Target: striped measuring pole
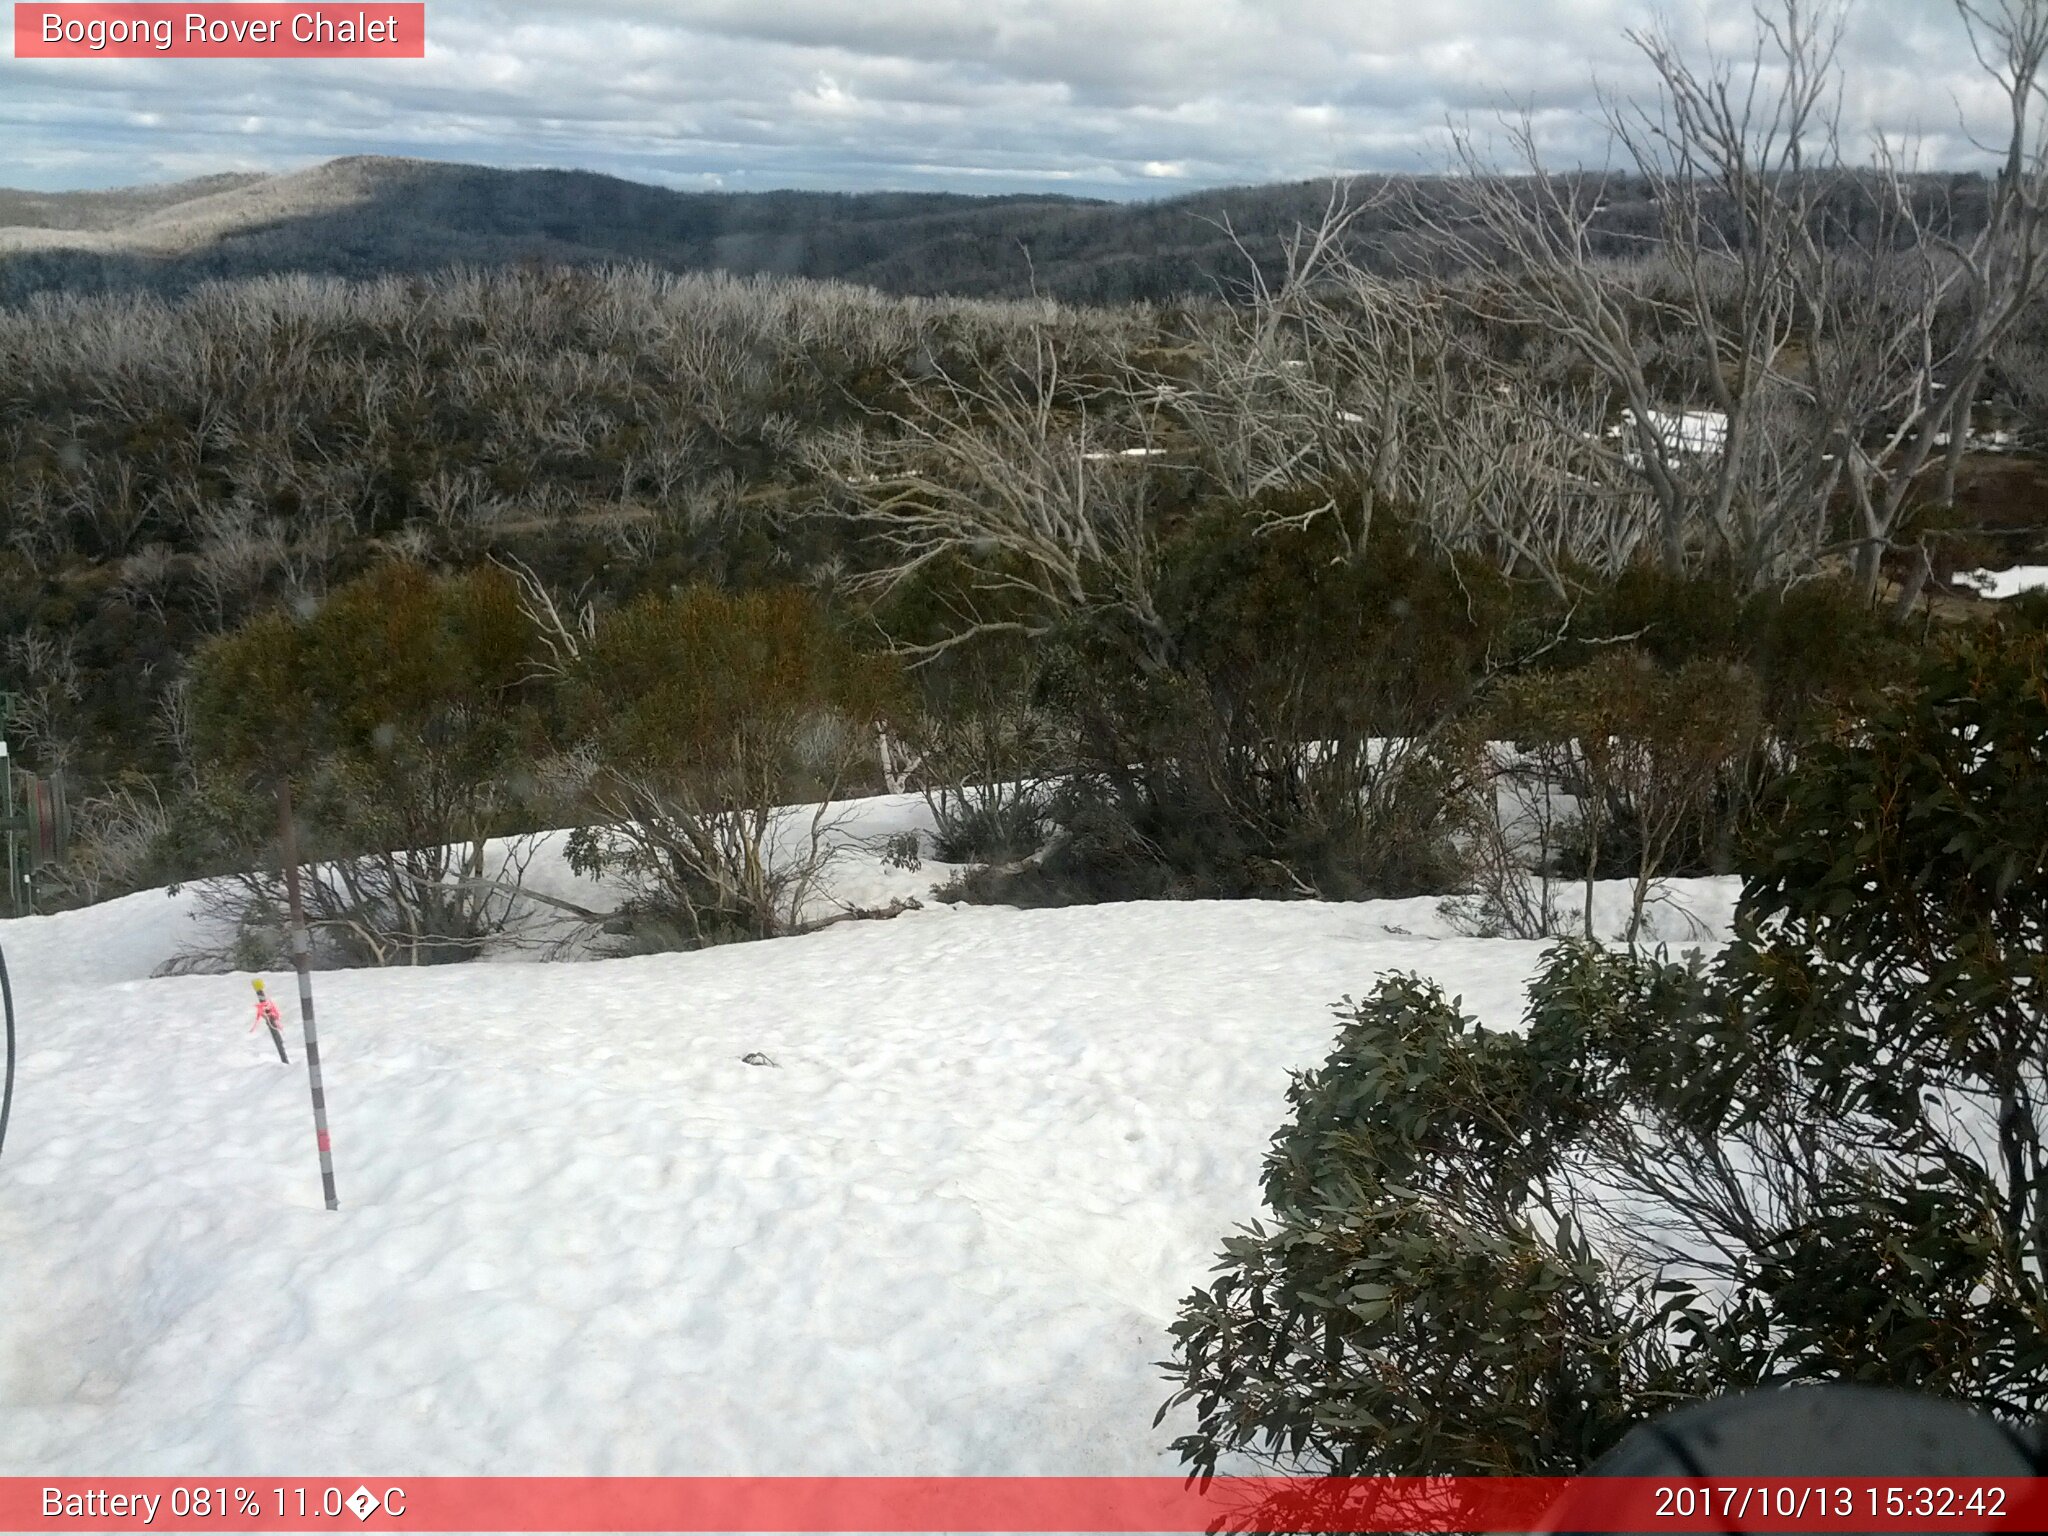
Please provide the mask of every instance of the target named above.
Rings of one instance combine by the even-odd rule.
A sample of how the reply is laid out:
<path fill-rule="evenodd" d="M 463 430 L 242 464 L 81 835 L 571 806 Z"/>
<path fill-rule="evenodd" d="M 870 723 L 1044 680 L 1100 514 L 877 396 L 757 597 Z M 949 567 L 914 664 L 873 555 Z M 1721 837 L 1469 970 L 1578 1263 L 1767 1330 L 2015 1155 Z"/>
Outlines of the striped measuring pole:
<path fill-rule="evenodd" d="M 338 1208 L 310 975 L 310 945 L 304 919 L 296 841 L 288 780 L 279 781 L 281 845 L 288 895 L 291 952 L 297 980 L 319 1160 L 326 1208 L 331 1211 Z"/>

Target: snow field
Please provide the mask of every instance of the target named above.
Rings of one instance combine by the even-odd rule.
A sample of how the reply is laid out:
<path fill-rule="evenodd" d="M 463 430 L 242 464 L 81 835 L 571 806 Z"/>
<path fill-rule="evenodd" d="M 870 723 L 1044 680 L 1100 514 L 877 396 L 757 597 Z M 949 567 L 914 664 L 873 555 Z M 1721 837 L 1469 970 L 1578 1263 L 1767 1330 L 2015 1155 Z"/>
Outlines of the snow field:
<path fill-rule="evenodd" d="M 2032 566 L 2020 566 L 1998 571 L 1981 570 L 1958 573 L 1960 579 L 1976 587 L 1985 598 L 2001 600 L 2027 592 L 2048 588 L 2048 566 Z"/>
<path fill-rule="evenodd" d="M 1335 1028 L 1330 1006 L 1392 968 L 1433 974 L 1490 1025 L 1512 1026 L 1542 944 L 1456 937 L 1427 900 L 1373 903 L 1147 903 L 1033 912 L 930 904 L 931 865 L 916 875 L 852 857 L 839 872 L 843 895 L 925 890 L 926 909 L 791 939 L 627 960 L 318 973 L 315 982 L 342 1210 L 322 1210 L 294 997 L 276 975 L 292 1066 L 249 1030 L 253 1001 L 246 976 L 149 976 L 190 939 L 186 897 L 141 894 L 85 911 L 0 925 L 21 1013 L 23 1046 L 14 1123 L 0 1161 L 0 1471 L 116 1474 L 1091 1474 L 1169 1472 L 1174 1422 L 1152 1428 L 1176 1301 L 1206 1277 L 1225 1233 L 1258 1214 L 1258 1171 L 1291 1071 L 1320 1061 Z M 1679 882 L 1683 902 L 1724 932 L 1733 882 Z M 879 802 L 862 812 L 871 830 L 907 813 Z M 1626 914 L 1620 887 L 1602 891 L 1603 920 Z"/>

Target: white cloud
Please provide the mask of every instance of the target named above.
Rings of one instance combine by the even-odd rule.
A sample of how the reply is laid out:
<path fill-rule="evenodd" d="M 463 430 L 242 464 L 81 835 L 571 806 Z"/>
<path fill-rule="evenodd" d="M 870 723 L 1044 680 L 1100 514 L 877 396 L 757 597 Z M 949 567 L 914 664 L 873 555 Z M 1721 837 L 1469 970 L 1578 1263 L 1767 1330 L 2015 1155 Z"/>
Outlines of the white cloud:
<path fill-rule="evenodd" d="M 1436 0 L 1393 6 L 1281 0 L 431 0 L 428 57 L 411 61 L 0 61 L 0 182 L 37 187 L 121 184 L 259 164 L 283 170 L 340 154 L 376 152 L 509 164 L 578 165 L 675 185 L 1048 189 L 1140 196 L 1189 185 L 1296 179 L 1343 170 L 1437 168 L 1446 118 L 1483 120 L 1509 105 L 1534 110 L 1549 150 L 1562 160 L 1605 156 L 1591 85 L 1641 91 L 1646 74 L 1625 33 L 1657 19 L 1651 0 Z M 1915 134 L 1929 164 L 1974 159 L 1957 117 L 1990 129 L 1988 102 L 1946 0 L 1863 0 L 1845 46 L 1851 143 Z M 1750 0 L 1674 0 L 1669 19 L 1681 39 L 1729 42 L 1747 34 Z"/>

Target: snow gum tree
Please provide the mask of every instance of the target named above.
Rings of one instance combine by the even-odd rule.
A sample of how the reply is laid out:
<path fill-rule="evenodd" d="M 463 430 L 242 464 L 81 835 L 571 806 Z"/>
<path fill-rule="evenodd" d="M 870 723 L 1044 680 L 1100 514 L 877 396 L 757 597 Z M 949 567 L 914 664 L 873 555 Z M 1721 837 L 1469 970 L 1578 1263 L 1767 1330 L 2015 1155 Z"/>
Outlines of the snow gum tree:
<path fill-rule="evenodd" d="M 1975 56 L 1998 121 L 1982 146 L 1998 163 L 1980 220 L 1960 222 L 1949 204 L 1927 205 L 1907 174 L 1913 146 L 1879 140 L 1867 164 L 1854 164 L 1842 123 L 1844 7 L 1836 0 L 1775 0 L 1757 7 L 1755 41 L 1746 54 L 1690 53 L 1666 26 L 1629 34 L 1657 82 L 1649 100 L 1609 100 L 1602 121 L 1656 211 L 1632 261 L 1609 261 L 1597 251 L 1610 179 L 1550 173 L 1531 117 L 1508 126 L 1506 167 L 1467 133 L 1456 137 L 1457 162 L 1472 200 L 1468 217 L 1418 214 L 1473 266 L 1508 278 L 1493 291 L 1517 322 L 1568 347 L 1606 390 L 1620 416 L 1606 458 L 1656 506 L 1658 556 L 1669 574 L 1720 561 L 1759 590 L 1796 578 L 1825 555 L 1848 554 L 1861 589 L 1874 598 L 1887 554 L 1914 560 L 1897 599 L 1903 615 L 1929 574 L 1922 524 L 1954 509 L 1971 413 L 1991 368 L 2038 301 L 2048 277 L 2048 134 L 2042 82 L 2048 55 L 2048 7 L 2039 0 L 1956 0 L 1952 11 Z M 1712 414 L 1711 444 L 1672 406 L 1676 397 Z"/>

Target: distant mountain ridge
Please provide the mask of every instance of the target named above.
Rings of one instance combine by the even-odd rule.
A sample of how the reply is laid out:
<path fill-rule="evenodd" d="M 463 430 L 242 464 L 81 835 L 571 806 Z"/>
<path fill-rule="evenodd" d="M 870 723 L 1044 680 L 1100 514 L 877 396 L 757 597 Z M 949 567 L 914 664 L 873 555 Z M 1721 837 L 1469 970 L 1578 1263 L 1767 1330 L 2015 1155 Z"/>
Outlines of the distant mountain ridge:
<path fill-rule="evenodd" d="M 89 192 L 39 193 L 0 188 L 0 238 L 19 236 L 30 245 L 34 234 L 47 233 L 60 245 L 64 234 L 114 231 L 163 209 L 182 205 L 270 179 L 258 173 L 228 173 L 168 184 Z"/>
<path fill-rule="evenodd" d="M 1280 236 L 1323 214 L 1329 181 L 1211 190 L 1162 201 L 1126 204 L 1042 194 L 991 196 L 913 192 L 684 192 L 585 171 L 504 169 L 363 155 L 284 174 L 227 174 L 163 186 L 56 194 L 0 190 L 0 305 L 43 291 L 179 291 L 198 282 L 296 270 L 349 277 L 428 273 L 455 266 L 649 263 L 662 268 L 840 279 L 899 293 L 1019 298 L 1037 292 L 1076 302 L 1170 301 L 1243 281 L 1248 248 L 1271 266 Z M 1353 250 L 1377 267 L 1433 263 L 1440 246 L 1396 198 L 1372 208 L 1352 226 Z M 1620 248 L 1656 224 L 1646 193 L 1611 180 L 1601 222 Z M 1397 185 L 1446 209 L 1459 200 L 1455 182 L 1408 178 Z M 1367 178 L 1364 196 L 1390 186 L 1388 178 Z"/>
<path fill-rule="evenodd" d="M 430 271 L 454 264 L 648 262 L 665 267 L 849 278 L 899 288 L 918 251 L 929 251 L 953 273 L 1000 285 L 1001 277 L 978 271 L 1033 214 L 1067 217 L 1077 210 L 1116 206 L 1048 196 L 980 197 L 931 193 L 681 192 L 584 171 L 514 170 L 382 157 L 349 157 L 290 174 L 214 176 L 171 185 L 98 192 L 45 194 L 0 190 L 0 300 L 41 290 L 180 289 L 198 281 L 297 270 L 357 276 Z M 1015 243 L 1006 245 L 1017 291 L 1029 291 L 1029 267 Z"/>
<path fill-rule="evenodd" d="M 846 280 L 896 292 L 1016 298 L 1038 292 L 1076 301 L 1170 300 L 1242 278 L 1245 261 L 1230 232 L 1264 242 L 1323 211 L 1328 182 L 1232 189 L 1137 205 L 1041 194 L 990 196 L 912 192 L 682 192 L 585 171 L 516 170 L 384 157 L 349 157 L 294 173 L 219 175 L 176 184 L 100 192 L 45 194 L 0 190 L 0 303 L 17 302 L 36 291 L 178 291 L 202 281 L 298 270 L 352 277 L 433 272 L 454 265 L 646 263 L 674 270 L 707 269 Z"/>

